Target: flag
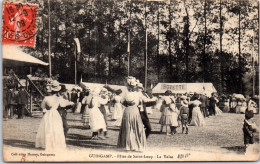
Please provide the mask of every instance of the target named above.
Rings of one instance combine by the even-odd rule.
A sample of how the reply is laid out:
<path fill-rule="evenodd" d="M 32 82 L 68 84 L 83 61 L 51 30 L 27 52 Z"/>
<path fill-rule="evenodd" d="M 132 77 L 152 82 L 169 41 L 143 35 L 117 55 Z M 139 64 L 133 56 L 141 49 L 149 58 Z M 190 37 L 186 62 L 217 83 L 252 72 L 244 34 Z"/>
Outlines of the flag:
<path fill-rule="evenodd" d="M 80 85 L 82 82 L 82 75 L 81 73 Z"/>
<path fill-rule="evenodd" d="M 80 53 L 81 52 L 80 43 L 78 38 L 74 38 L 74 39 L 76 43 L 77 48 L 77 52 Z"/>

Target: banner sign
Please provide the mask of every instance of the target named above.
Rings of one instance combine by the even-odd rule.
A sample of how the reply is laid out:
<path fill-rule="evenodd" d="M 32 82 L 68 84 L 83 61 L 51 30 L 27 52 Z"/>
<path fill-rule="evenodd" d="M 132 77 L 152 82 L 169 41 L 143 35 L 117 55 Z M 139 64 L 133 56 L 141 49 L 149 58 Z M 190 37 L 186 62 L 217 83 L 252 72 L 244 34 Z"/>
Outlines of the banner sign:
<path fill-rule="evenodd" d="M 172 84 L 162 84 L 161 87 L 162 90 L 169 90 L 176 91 L 187 90 L 187 84 L 174 84 L 176 85 Z"/>

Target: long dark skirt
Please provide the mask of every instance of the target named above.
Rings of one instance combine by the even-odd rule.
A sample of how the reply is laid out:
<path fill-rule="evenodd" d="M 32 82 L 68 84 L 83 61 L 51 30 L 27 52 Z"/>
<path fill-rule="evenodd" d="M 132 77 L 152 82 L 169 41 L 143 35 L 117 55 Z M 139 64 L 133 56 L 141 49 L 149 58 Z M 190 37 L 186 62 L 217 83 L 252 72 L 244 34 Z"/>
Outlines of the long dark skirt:
<path fill-rule="evenodd" d="M 124 110 L 124 114 L 123 115 L 122 120 L 118 141 L 117 147 L 120 149 L 138 151 L 142 151 L 145 149 L 146 145 L 146 138 L 144 126 L 142 122 L 140 114 L 138 109 L 137 106 L 129 106 Z"/>

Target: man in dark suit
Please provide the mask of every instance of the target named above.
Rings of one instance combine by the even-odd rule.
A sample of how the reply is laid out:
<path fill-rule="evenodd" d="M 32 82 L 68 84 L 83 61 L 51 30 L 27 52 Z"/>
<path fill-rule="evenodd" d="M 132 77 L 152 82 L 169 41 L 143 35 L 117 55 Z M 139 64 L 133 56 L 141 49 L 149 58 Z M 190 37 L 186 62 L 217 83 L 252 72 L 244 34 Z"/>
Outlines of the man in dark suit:
<path fill-rule="evenodd" d="M 72 108 L 72 112 L 75 113 L 76 107 L 76 105 L 78 101 L 78 95 L 75 88 L 72 89 L 71 97 L 70 95 L 71 99 L 70 102 L 71 100 L 74 104 L 74 106 Z"/>
<path fill-rule="evenodd" d="M 147 139 L 149 135 L 152 129 L 151 130 L 151 125 L 149 120 L 147 112 L 146 107 L 152 106 L 156 104 L 156 99 L 152 97 L 152 95 L 150 92 L 149 96 L 146 92 L 145 94 L 143 86 L 141 83 L 138 83 L 137 86 L 138 92 L 147 99 L 151 99 L 152 100 L 148 102 L 140 101 L 140 102 L 138 106 L 140 113 L 141 118 L 145 128 L 146 137 Z"/>
<path fill-rule="evenodd" d="M 215 115 L 216 112 L 215 111 L 216 100 L 213 92 L 212 95 L 210 99 L 209 100 L 209 114 L 210 116 Z"/>
<path fill-rule="evenodd" d="M 8 90 L 6 94 L 7 103 L 6 114 L 8 115 L 5 115 L 9 117 L 8 118 L 12 119 L 13 117 L 15 107 L 16 103 L 15 96 L 15 92 L 14 88 L 9 87 L 11 88 L 9 89 Z M 11 113 L 10 114 L 10 115 L 7 114 Z"/>
<path fill-rule="evenodd" d="M 22 87 L 21 85 L 20 90 L 18 93 L 18 112 L 19 110 L 18 115 L 18 119 L 23 119 L 26 108 L 26 105 L 28 100 L 28 96 L 23 85 Z"/>
<path fill-rule="evenodd" d="M 207 115 L 207 100 L 208 98 L 204 95 L 206 94 L 201 94 L 200 98 L 201 104 L 201 111 L 205 119 L 205 117 L 209 117 Z"/>

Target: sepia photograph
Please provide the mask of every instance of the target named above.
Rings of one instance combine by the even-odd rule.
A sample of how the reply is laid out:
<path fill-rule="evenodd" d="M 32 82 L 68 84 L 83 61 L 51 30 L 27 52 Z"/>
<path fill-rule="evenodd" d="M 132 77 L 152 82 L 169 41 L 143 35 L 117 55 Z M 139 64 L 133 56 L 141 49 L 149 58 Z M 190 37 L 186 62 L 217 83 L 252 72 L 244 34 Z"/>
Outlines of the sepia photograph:
<path fill-rule="evenodd" d="M 2 36 L 1 40 L 2 70 L 2 146 L 4 162 L 162 162 L 185 161 L 259 161 L 259 0 L 2 0 Z"/>

